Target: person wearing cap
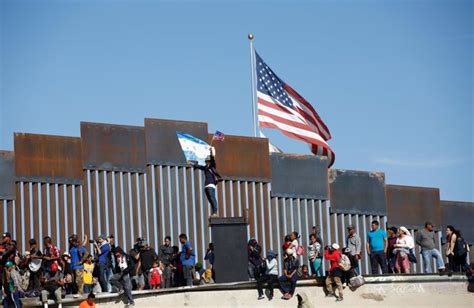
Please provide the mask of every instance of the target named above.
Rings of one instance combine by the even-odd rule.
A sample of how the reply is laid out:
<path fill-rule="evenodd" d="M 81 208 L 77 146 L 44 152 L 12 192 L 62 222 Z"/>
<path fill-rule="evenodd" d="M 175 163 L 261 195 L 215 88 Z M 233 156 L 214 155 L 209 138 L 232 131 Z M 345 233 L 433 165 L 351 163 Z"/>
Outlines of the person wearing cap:
<path fill-rule="evenodd" d="M 326 246 L 324 254 L 324 258 L 330 262 L 330 268 L 329 273 L 326 279 L 325 284 L 328 292 L 326 296 L 335 296 L 337 301 L 343 301 L 343 289 L 341 277 L 343 276 L 343 271 L 339 267 L 339 262 L 341 258 L 341 254 L 340 247 L 337 243 L 334 243 L 330 246 Z M 333 290 L 333 283 L 335 283 L 338 291 L 338 295 L 337 296 Z"/>
<path fill-rule="evenodd" d="M 272 300 L 274 295 L 274 287 L 277 286 L 279 282 L 278 277 L 278 265 L 276 255 L 273 250 L 268 250 L 266 254 L 266 258 L 264 259 L 265 265 L 265 273 L 260 277 L 257 280 L 258 298 L 259 300 L 264 299 L 263 292 L 263 284 L 266 283 L 268 292 L 267 294 L 268 300 Z"/>
<path fill-rule="evenodd" d="M 352 269 L 354 269 L 358 274 L 358 268 L 359 262 L 358 262 L 361 258 L 361 240 L 358 234 L 357 233 L 356 228 L 352 225 L 347 226 L 348 235 L 346 239 L 346 248 L 348 248 L 351 262 Z"/>
<path fill-rule="evenodd" d="M 48 300 L 49 296 L 54 296 L 56 302 L 58 306 L 58 308 L 62 308 L 62 288 L 64 285 L 64 277 L 62 273 L 58 269 L 58 263 L 51 263 L 49 271 L 46 272 L 42 279 L 43 285 L 43 289 L 41 292 L 41 299 L 44 308 L 48 308 Z"/>
<path fill-rule="evenodd" d="M 131 278 L 134 289 L 141 290 L 145 290 L 145 277 L 141 269 L 141 253 L 144 247 L 144 240 L 142 237 L 138 237 L 135 242 L 133 248 L 129 251 L 129 255 L 133 260 L 135 262 L 135 266 L 130 273 Z"/>
<path fill-rule="evenodd" d="M 284 260 L 284 264 L 283 275 L 279 277 L 280 289 L 283 294 L 282 299 L 287 300 L 291 299 L 295 291 L 298 278 L 298 270 L 300 265 L 298 259 L 294 256 L 292 248 L 285 251 L 286 257 Z"/>
<path fill-rule="evenodd" d="M 5 294 L 2 303 L 3 307 L 21 307 L 20 298 L 20 293 L 24 291 L 21 287 L 21 278 L 12 261 L 7 261 L 5 264 L 5 280 L 6 284 L 4 287 Z"/>
<path fill-rule="evenodd" d="M 441 253 L 436 248 L 435 232 L 434 231 L 433 224 L 430 222 L 426 222 L 424 229 L 417 231 L 415 239 L 417 244 L 420 246 L 423 259 L 424 271 L 426 273 L 432 273 L 431 261 L 434 258 L 436 262 L 437 268 L 440 273 L 445 273 L 445 265 Z"/>
<path fill-rule="evenodd" d="M 86 249 L 83 244 L 78 241 L 77 235 L 72 235 L 69 239 L 70 246 L 69 253 L 71 257 L 70 260 L 70 266 L 73 273 L 74 286 L 73 291 L 75 297 L 76 297 L 84 292 L 84 280 L 83 276 L 84 268 L 83 264 L 88 254 Z M 87 234 L 85 237 L 87 243 Z"/>
<path fill-rule="evenodd" d="M 387 253 L 386 253 L 388 265 L 388 272 L 393 274 L 394 272 L 395 274 L 395 266 L 396 256 L 393 252 L 395 248 L 394 246 L 396 243 L 397 239 L 397 235 L 398 229 L 393 226 L 387 229 L 388 238 L 387 241 Z"/>
<path fill-rule="evenodd" d="M 150 276 L 149 273 L 153 266 L 153 263 L 157 260 L 158 256 L 156 253 L 155 249 L 150 246 L 148 241 L 144 240 L 142 242 L 142 248 L 139 257 L 140 263 L 139 261 L 139 266 L 137 270 L 139 272 L 141 272 L 145 279 L 144 278 L 145 287 L 147 288 L 151 287 L 149 285 Z"/>
<path fill-rule="evenodd" d="M 107 241 L 105 235 L 100 235 L 94 243 L 94 250 L 96 255 L 98 259 L 97 263 L 99 275 L 99 283 L 103 292 L 108 292 L 108 285 L 107 272 L 110 265 L 110 256 L 109 258 L 110 250 L 110 245 Z"/>
<path fill-rule="evenodd" d="M 380 266 L 382 273 L 385 274 L 388 272 L 387 260 L 386 256 L 387 248 L 387 233 L 379 227 L 379 223 L 376 219 L 371 222 L 371 230 L 367 234 L 367 239 L 366 246 L 367 252 L 370 257 L 370 261 L 371 269 L 372 274 L 379 274 L 379 266 Z"/>
<path fill-rule="evenodd" d="M 396 273 L 410 273 L 410 263 L 408 255 L 410 254 L 410 250 L 415 247 L 413 238 L 409 230 L 405 227 L 401 226 L 398 230 L 398 236 L 397 241 L 394 246 L 394 253 L 396 257 L 395 267 Z"/>
<path fill-rule="evenodd" d="M 215 148 L 210 146 L 210 155 L 205 159 L 206 166 L 201 166 L 196 162 L 192 162 L 188 161 L 188 165 L 192 166 L 203 171 L 205 175 L 205 194 L 211 206 L 211 216 L 217 216 L 218 209 L 217 200 L 215 194 L 216 189 L 218 184 L 222 179 L 221 175 L 217 172 L 216 168 L 215 155 Z"/>

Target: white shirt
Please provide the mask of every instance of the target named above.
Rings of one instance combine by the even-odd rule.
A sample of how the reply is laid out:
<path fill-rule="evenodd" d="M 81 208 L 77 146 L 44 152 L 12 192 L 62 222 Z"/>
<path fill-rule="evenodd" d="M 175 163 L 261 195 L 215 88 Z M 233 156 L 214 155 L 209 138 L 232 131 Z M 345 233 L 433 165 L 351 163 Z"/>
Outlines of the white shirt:
<path fill-rule="evenodd" d="M 271 261 L 265 260 L 267 268 L 266 273 L 268 275 L 278 275 L 278 271 L 277 262 L 276 258 L 273 258 Z"/>

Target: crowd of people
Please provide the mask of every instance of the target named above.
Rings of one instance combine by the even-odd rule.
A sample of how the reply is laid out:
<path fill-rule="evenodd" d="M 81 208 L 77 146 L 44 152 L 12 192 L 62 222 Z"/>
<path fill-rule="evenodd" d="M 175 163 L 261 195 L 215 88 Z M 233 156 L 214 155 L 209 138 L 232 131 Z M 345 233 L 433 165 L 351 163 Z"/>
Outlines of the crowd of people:
<path fill-rule="evenodd" d="M 36 297 L 40 299 L 44 307 L 48 308 L 48 299 L 52 299 L 62 308 L 62 299 L 69 293 L 74 297 L 87 296 L 81 307 L 94 307 L 95 294 L 103 292 L 115 292 L 129 305 L 134 305 L 132 290 L 157 289 L 200 284 L 211 284 L 215 282 L 214 259 L 214 247 L 210 242 L 203 261 L 208 261 L 207 269 L 197 260 L 193 247 L 186 234 L 179 234 L 180 247 L 172 245 L 171 237 L 166 236 L 162 245 L 156 251 L 144 238 L 137 238 L 133 248 L 127 252 L 115 244 L 113 235 L 100 235 L 95 240 L 81 239 L 76 235 L 70 235 L 68 250 L 60 251 L 49 236 L 43 238 L 43 250 L 35 239 L 29 239 L 29 249 L 21 254 L 10 233 L 5 232 L 0 242 L 0 265 L 2 298 L 4 307 L 21 307 L 20 297 Z M 280 276 L 277 254 L 270 249 L 263 258 L 261 247 L 254 238 L 248 242 L 249 277 L 257 281 L 258 299 L 265 298 L 263 288 L 266 284 L 266 297 L 273 300 L 275 287 L 282 291 L 282 299 L 289 299 L 294 295 L 298 279 L 315 278 L 325 282 L 327 295 L 336 297 L 337 301 L 343 301 L 343 284 L 356 288 L 364 283 L 359 270 L 359 262 L 362 258 L 362 242 L 353 225 L 347 226 L 347 237 L 342 249 L 339 243 L 323 244 L 317 227 L 313 227 L 307 247 L 300 246 L 300 236 L 296 231 L 284 237 L 282 246 L 283 256 L 282 276 Z M 462 237 L 461 233 L 452 226 L 448 226 L 446 232 L 446 244 L 447 268 L 440 252 L 436 247 L 435 234 L 432 223 L 427 222 L 424 229 L 418 230 L 414 239 L 408 229 L 402 226 L 398 228 L 391 227 L 386 231 L 380 228 L 378 221 L 372 221 L 370 230 L 366 236 L 366 252 L 369 257 L 372 274 L 399 273 L 410 273 L 411 263 L 417 262 L 414 252 L 415 244 L 420 246 L 425 272 L 430 273 L 432 269 L 431 261 L 435 260 L 437 269 L 441 274 L 467 271 L 466 256 L 470 248 Z M 327 273 L 323 273 L 323 260 L 329 261 L 330 266 Z M 300 264 L 300 260 L 307 260 L 307 264 Z"/>
<path fill-rule="evenodd" d="M 271 250 L 266 251 L 266 257 L 262 257 L 262 249 L 255 239 L 251 239 L 248 243 L 249 278 L 257 280 L 259 300 L 264 299 L 263 285 L 267 285 L 267 300 L 272 300 L 274 296 L 274 289 L 278 287 L 283 295 L 282 299 L 288 300 L 294 295 L 298 279 L 316 278 L 324 280 L 326 296 L 336 297 L 336 301 L 343 301 L 344 284 L 354 289 L 362 285 L 364 281 L 359 269 L 359 262 L 362 258 L 362 241 L 353 225 L 348 225 L 347 230 L 347 236 L 343 248 L 337 242 L 324 246 L 316 226 L 312 228 L 307 249 L 307 255 L 310 272 L 307 265 L 301 265 L 299 260 L 306 250 L 299 243 L 299 235 L 296 231 L 284 237 L 282 248 L 283 254 L 282 275 L 278 277 L 279 270 L 275 252 Z M 366 235 L 366 251 L 369 258 L 371 274 L 397 274 L 410 273 L 412 264 L 418 262 L 414 250 L 417 244 L 420 248 L 425 273 L 432 273 L 432 258 L 436 263 L 436 267 L 441 275 L 450 275 L 454 272 L 472 272 L 474 268 L 472 263 L 468 270 L 467 259 L 469 247 L 459 231 L 452 226 L 448 226 L 446 230 L 446 244 L 447 268 L 440 252 L 436 247 L 436 236 L 432 222 L 426 222 L 424 228 L 417 231 L 414 239 L 410 231 L 405 227 L 391 227 L 386 231 L 381 229 L 378 221 L 371 221 L 371 229 Z M 324 260 L 329 261 L 330 267 L 324 276 L 322 267 Z"/>
<path fill-rule="evenodd" d="M 2 303 L 4 307 L 21 307 L 20 297 L 35 297 L 40 299 L 44 307 L 48 308 L 48 299 L 54 300 L 58 307 L 62 307 L 62 299 L 70 293 L 74 298 L 86 297 L 80 307 L 95 307 L 95 293 L 114 292 L 130 306 L 134 305 L 132 290 L 154 289 L 214 283 L 215 275 L 211 268 L 206 270 L 196 259 L 192 244 L 188 241 L 186 233 L 178 235 L 181 248 L 171 245 L 171 237 L 167 236 L 157 252 L 144 238 L 137 238 L 133 248 L 127 252 L 115 245 L 113 235 L 108 236 L 100 235 L 95 240 L 81 239 L 76 235 L 70 235 L 68 250 L 60 251 L 53 243 L 50 236 L 43 237 L 43 249 L 39 248 L 36 239 L 29 239 L 29 249 L 22 254 L 9 232 L 5 232 L 0 242 L 0 263 Z M 212 266 L 214 258 L 213 246 L 210 242 L 205 258 Z"/>

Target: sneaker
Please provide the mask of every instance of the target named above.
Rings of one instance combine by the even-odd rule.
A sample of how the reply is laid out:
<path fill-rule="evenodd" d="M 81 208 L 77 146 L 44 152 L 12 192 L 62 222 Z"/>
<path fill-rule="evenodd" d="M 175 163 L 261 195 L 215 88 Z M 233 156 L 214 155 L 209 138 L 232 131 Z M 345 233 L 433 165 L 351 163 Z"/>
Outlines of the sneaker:
<path fill-rule="evenodd" d="M 289 294 L 290 293 L 286 293 L 280 298 L 283 299 L 287 299 L 287 297 Z"/>
<path fill-rule="evenodd" d="M 270 302 L 273 298 L 273 295 L 269 296 L 268 295 L 268 299 Z"/>
<path fill-rule="evenodd" d="M 127 306 L 135 306 L 135 303 L 133 302 L 129 302 L 128 301 Z"/>
<path fill-rule="evenodd" d="M 336 303 L 337 302 L 343 301 L 343 297 L 337 297 L 336 299 Z"/>
<path fill-rule="evenodd" d="M 261 296 L 258 296 L 258 300 L 261 300 L 265 298 L 263 295 L 259 295 Z"/>

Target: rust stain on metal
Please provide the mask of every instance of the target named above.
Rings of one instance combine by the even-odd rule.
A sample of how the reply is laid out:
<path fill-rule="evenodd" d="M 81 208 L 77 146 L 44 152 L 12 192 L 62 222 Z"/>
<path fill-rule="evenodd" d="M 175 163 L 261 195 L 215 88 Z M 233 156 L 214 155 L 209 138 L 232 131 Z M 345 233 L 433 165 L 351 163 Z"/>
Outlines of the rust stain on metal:
<path fill-rule="evenodd" d="M 176 132 L 180 132 L 185 133 L 206 141 L 208 133 L 208 128 L 207 123 L 201 122 L 180 121 L 159 119 L 153 119 L 145 118 L 145 125 L 146 151 L 146 159 L 148 164 L 186 166 L 186 161 L 177 137 Z"/>
<path fill-rule="evenodd" d="M 388 220 L 389 224 L 393 224 L 398 226 L 403 225 L 409 228 L 423 228 L 425 221 L 431 221 L 436 227 L 440 227 L 441 221 L 440 192 L 438 188 L 420 187 L 393 185 L 386 185 L 386 192 L 388 216 Z"/>
<path fill-rule="evenodd" d="M 441 225 L 444 229 L 448 225 L 453 225 L 456 229 L 460 230 L 464 239 L 470 244 L 474 244 L 474 229 L 472 226 L 472 220 L 474 216 L 474 202 L 448 201 L 440 201 L 441 213 Z"/>
<path fill-rule="evenodd" d="M 46 182 L 64 184 L 82 184 L 83 180 L 82 175 L 82 156 L 81 139 L 77 137 L 72 137 L 19 133 L 14 133 L 14 139 L 15 161 L 15 168 L 16 180 L 21 181 Z"/>
<path fill-rule="evenodd" d="M 217 141 L 212 144 L 216 149 L 216 159 L 217 169 L 222 176 L 226 179 L 233 180 L 241 180 L 263 182 L 269 182 L 271 179 L 271 172 L 268 139 L 264 138 L 260 138 L 239 136 L 226 135 L 224 141 Z M 209 133 L 207 142 L 211 143 L 213 135 Z"/>
<path fill-rule="evenodd" d="M 16 196 L 15 188 L 14 169 L 14 152 L 10 151 L 0 151 L 0 200 L 14 200 Z"/>
<path fill-rule="evenodd" d="M 331 211 L 340 213 L 351 214 L 386 215 L 387 211 L 385 192 L 385 175 L 381 172 L 372 172 L 351 170 L 335 169 L 331 169 L 329 173 L 330 194 L 331 206 Z"/>
<path fill-rule="evenodd" d="M 95 123 L 81 122 L 82 155 L 84 168 L 88 169 L 112 171 L 136 172 L 143 173 L 146 171 L 145 146 L 145 132 L 144 127 Z"/>

